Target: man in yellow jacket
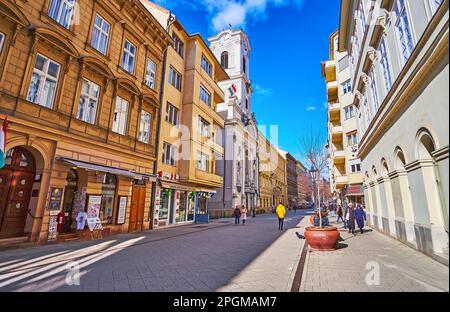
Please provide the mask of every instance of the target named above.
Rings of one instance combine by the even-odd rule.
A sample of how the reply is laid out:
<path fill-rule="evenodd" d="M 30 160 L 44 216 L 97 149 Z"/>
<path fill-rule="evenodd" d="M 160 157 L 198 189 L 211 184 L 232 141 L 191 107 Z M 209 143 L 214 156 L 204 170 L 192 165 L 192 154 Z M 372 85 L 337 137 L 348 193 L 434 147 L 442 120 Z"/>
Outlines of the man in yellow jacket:
<path fill-rule="evenodd" d="M 279 230 L 283 230 L 284 220 L 286 213 L 286 209 L 284 205 L 280 202 L 276 209 L 276 213 L 278 217 L 279 223 Z"/>

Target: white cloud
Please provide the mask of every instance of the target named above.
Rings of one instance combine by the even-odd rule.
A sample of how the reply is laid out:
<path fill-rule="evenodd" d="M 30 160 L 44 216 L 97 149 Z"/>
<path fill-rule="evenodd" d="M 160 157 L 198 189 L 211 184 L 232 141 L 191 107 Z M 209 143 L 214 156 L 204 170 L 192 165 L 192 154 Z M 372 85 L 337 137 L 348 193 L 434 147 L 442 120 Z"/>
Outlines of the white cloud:
<path fill-rule="evenodd" d="M 257 96 L 272 96 L 273 94 L 273 90 L 270 88 L 263 87 L 258 84 L 256 84 L 253 86 L 254 90 L 254 94 Z"/>
<path fill-rule="evenodd" d="M 215 31 L 220 31 L 226 28 L 230 25 L 234 28 L 245 28 L 248 23 L 257 21 L 265 18 L 267 14 L 267 8 L 271 6 L 279 7 L 291 5 L 298 9 L 302 8 L 306 0 L 199 0 L 195 1 L 185 0 L 152 0 L 164 6 L 174 7 L 178 5 L 183 6 L 188 6 L 195 10 L 202 10 L 207 12 L 211 21 L 210 27 Z M 176 15 L 176 10 L 173 11 Z"/>
<path fill-rule="evenodd" d="M 317 110 L 316 106 L 307 106 L 306 109 L 306 111 L 313 111 Z"/>

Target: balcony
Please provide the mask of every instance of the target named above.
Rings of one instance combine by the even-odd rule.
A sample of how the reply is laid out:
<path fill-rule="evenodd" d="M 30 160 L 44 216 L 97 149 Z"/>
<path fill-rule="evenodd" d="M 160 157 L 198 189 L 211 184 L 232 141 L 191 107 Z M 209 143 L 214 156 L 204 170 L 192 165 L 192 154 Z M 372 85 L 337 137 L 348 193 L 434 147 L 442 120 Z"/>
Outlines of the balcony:
<path fill-rule="evenodd" d="M 329 120 L 334 123 L 340 123 L 341 119 L 341 110 L 340 103 L 338 102 L 331 102 L 333 103 L 329 103 L 328 108 L 329 116 Z"/>
<path fill-rule="evenodd" d="M 223 177 L 215 174 L 204 171 L 197 169 L 195 171 L 195 178 L 201 180 L 210 182 L 210 184 L 220 185 L 219 186 L 219 187 L 222 186 L 223 182 Z"/>
<path fill-rule="evenodd" d="M 346 155 L 344 150 L 338 150 L 334 151 L 334 163 L 337 164 L 341 164 L 345 163 Z"/>
<path fill-rule="evenodd" d="M 343 138 L 343 129 L 342 125 L 338 124 L 336 125 L 331 124 L 330 127 L 332 129 L 330 129 L 332 141 L 334 143 L 338 142 L 342 142 Z"/>
<path fill-rule="evenodd" d="M 338 100 L 338 93 L 339 85 L 337 81 L 334 81 L 327 83 L 326 87 L 327 89 L 328 102 L 337 102 Z"/>
<path fill-rule="evenodd" d="M 344 175 L 342 176 L 337 176 L 335 177 L 336 187 L 337 189 L 341 189 L 348 185 L 348 176 Z"/>
<path fill-rule="evenodd" d="M 327 61 L 322 63 L 322 66 L 323 74 L 327 83 L 329 82 L 336 81 L 336 63 L 333 59 L 332 61 Z"/>

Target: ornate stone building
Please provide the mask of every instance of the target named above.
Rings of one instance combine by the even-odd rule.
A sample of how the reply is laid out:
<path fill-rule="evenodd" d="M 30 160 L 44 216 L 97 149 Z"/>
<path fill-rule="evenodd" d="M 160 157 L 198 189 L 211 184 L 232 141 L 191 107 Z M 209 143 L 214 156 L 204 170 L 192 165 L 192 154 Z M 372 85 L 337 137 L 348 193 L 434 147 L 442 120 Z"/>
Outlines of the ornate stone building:
<path fill-rule="evenodd" d="M 9 124 L 6 145 L 6 167 L 0 169 L 0 238 L 11 238 L 21 241 L 45 242 L 69 235 L 75 231 L 77 213 L 84 210 L 92 217 L 98 217 L 103 226 L 114 234 L 151 228 L 151 194 L 155 156 L 156 118 L 159 114 L 159 94 L 162 71 L 163 52 L 173 40 L 138 0 L 58 0 L 15 1 L 0 0 L 0 123 L 8 116 Z M 57 229 L 56 218 L 58 214 L 65 216 L 65 222 Z"/>

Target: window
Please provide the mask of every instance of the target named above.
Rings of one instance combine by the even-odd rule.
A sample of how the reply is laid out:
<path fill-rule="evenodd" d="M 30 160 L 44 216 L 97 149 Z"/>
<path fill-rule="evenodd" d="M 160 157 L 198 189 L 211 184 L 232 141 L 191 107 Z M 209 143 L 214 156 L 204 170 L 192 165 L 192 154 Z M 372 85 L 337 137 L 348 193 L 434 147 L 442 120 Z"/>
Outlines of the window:
<path fill-rule="evenodd" d="M 176 71 L 172 66 L 170 66 L 169 73 L 169 83 L 177 89 L 181 91 L 181 88 L 182 78 L 181 74 Z"/>
<path fill-rule="evenodd" d="M 345 118 L 346 120 L 354 117 L 355 115 L 355 110 L 353 105 L 350 105 L 344 108 Z"/>
<path fill-rule="evenodd" d="M 156 65 L 151 59 L 147 59 L 146 70 L 145 83 L 149 88 L 154 89 L 156 88 Z"/>
<path fill-rule="evenodd" d="M 383 76 L 385 83 L 386 91 L 389 92 L 392 86 L 392 77 L 391 72 L 386 43 L 384 38 L 383 38 L 380 44 L 380 53 L 381 55 L 380 62 L 382 66 L 383 72 Z"/>
<path fill-rule="evenodd" d="M 356 29 L 355 32 L 354 36 L 353 51 L 353 62 L 356 66 L 356 64 L 359 58 L 359 54 L 360 48 L 359 38 Z"/>
<path fill-rule="evenodd" d="M 48 108 L 52 108 L 56 92 L 57 83 L 60 69 L 60 65 L 46 57 L 39 54 L 36 56 L 36 60 L 31 80 L 27 97 L 28 101 L 35 103 Z"/>
<path fill-rule="evenodd" d="M 341 72 L 347 68 L 348 68 L 349 64 L 349 56 L 347 55 L 344 57 L 338 62 L 339 70 Z"/>
<path fill-rule="evenodd" d="M 94 28 L 92 33 L 91 46 L 98 51 L 103 54 L 106 55 L 108 43 L 109 34 L 110 30 L 110 24 L 104 20 L 101 16 L 97 15 L 96 15 L 94 24 Z"/>
<path fill-rule="evenodd" d="M 117 185 L 117 180 L 116 176 L 108 173 L 106 173 L 102 187 L 101 200 L 101 204 L 99 212 L 99 217 L 101 221 L 111 224 L 114 221 L 112 221 L 114 205 Z"/>
<path fill-rule="evenodd" d="M 350 171 L 353 173 L 361 172 L 361 161 L 358 159 L 352 159 L 354 160 L 349 160 Z"/>
<path fill-rule="evenodd" d="M 197 153 L 197 169 L 207 172 L 209 172 L 209 156 L 199 151 Z"/>
<path fill-rule="evenodd" d="M 202 86 L 200 86 L 200 98 L 203 102 L 209 106 L 211 106 L 211 94 Z"/>
<path fill-rule="evenodd" d="M 394 8 L 395 18 L 395 26 L 397 30 L 397 35 L 400 46 L 402 57 L 402 61 L 405 63 L 409 58 L 414 48 L 414 44 L 413 41 L 409 22 L 405 4 L 405 0 L 395 0 Z"/>
<path fill-rule="evenodd" d="M 433 16 L 439 8 L 443 1 L 444 0 L 429 0 L 431 11 L 431 12 Z"/>
<path fill-rule="evenodd" d="M 210 125 L 207 121 L 200 117 L 198 119 L 198 129 L 199 135 L 203 137 L 210 138 Z"/>
<path fill-rule="evenodd" d="M 184 44 L 178 36 L 174 33 L 172 33 L 173 45 L 174 50 L 183 58 L 184 58 Z"/>
<path fill-rule="evenodd" d="M 248 111 L 249 106 L 249 102 L 247 97 L 245 100 L 245 107 Z"/>
<path fill-rule="evenodd" d="M 360 18 L 361 20 L 363 33 L 364 33 L 366 28 L 367 24 L 366 16 L 364 8 L 363 0 L 361 0 L 359 4 L 359 8 Z"/>
<path fill-rule="evenodd" d="M 374 112 L 375 114 L 378 110 L 379 106 L 379 100 L 377 87 L 375 77 L 373 70 L 372 70 L 369 75 L 370 79 L 370 86 L 374 108 Z"/>
<path fill-rule="evenodd" d="M 369 110 L 367 97 L 364 97 L 363 109 L 364 111 L 366 122 L 367 128 L 370 124 L 370 114 Z"/>
<path fill-rule="evenodd" d="M 3 47 L 5 36 L 4 34 L 0 32 L 0 54 L 1 52 Z"/>
<path fill-rule="evenodd" d="M 167 103 L 165 121 L 170 123 L 173 125 L 178 125 L 179 123 L 179 110 L 174 106 L 169 103 Z"/>
<path fill-rule="evenodd" d="M 209 62 L 204 55 L 202 55 L 201 62 L 201 66 L 209 76 L 212 76 L 212 66 Z"/>
<path fill-rule="evenodd" d="M 247 68 L 246 63 L 246 58 L 244 54 L 243 59 L 243 72 L 246 73 L 246 66 Z"/>
<path fill-rule="evenodd" d="M 141 116 L 139 132 L 139 138 L 138 140 L 144 143 L 148 144 L 150 141 L 151 122 L 152 116 L 149 112 L 142 110 L 141 112 Z"/>
<path fill-rule="evenodd" d="M 80 100 L 78 108 L 77 119 L 81 120 L 88 123 L 93 124 L 95 123 L 96 114 L 99 98 L 99 93 L 100 87 L 96 84 L 86 79 L 83 79 Z"/>
<path fill-rule="evenodd" d="M 114 115 L 112 132 L 118 133 L 122 135 L 125 135 L 126 130 L 127 126 L 128 110 L 129 103 L 125 100 L 122 98 L 118 96 L 116 99 L 116 105 Z"/>
<path fill-rule="evenodd" d="M 136 53 L 136 48 L 132 43 L 127 40 L 125 40 L 124 50 L 123 53 L 122 66 L 124 70 L 131 74 L 133 74 L 134 70 Z"/>
<path fill-rule="evenodd" d="M 353 145 L 357 145 L 358 143 L 358 141 L 357 132 L 355 132 L 347 134 L 348 145 L 350 146 Z"/>
<path fill-rule="evenodd" d="M 226 51 L 222 52 L 221 57 L 221 66 L 225 69 L 227 69 L 229 65 L 228 66 L 229 55 L 228 57 L 228 53 L 229 52 Z"/>
<path fill-rule="evenodd" d="M 48 13 L 49 16 L 64 27 L 68 29 L 70 28 L 71 21 L 74 10 L 75 2 L 75 0 L 51 0 L 51 1 Z"/>
<path fill-rule="evenodd" d="M 350 79 L 346 81 L 342 84 L 343 94 L 345 94 L 350 93 L 352 90 L 351 80 Z"/>
<path fill-rule="evenodd" d="M 170 166 L 175 166 L 175 162 L 176 150 L 175 146 L 172 145 L 164 142 L 163 145 L 162 158 L 162 162 L 165 164 L 172 165 Z"/>

